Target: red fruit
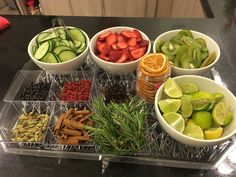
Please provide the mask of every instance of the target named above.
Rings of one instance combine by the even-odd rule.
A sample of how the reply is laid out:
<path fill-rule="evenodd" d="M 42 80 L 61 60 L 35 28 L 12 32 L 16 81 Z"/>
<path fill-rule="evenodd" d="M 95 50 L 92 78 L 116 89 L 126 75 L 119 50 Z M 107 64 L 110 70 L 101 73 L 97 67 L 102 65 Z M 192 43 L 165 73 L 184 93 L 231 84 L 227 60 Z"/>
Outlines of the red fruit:
<path fill-rule="evenodd" d="M 137 42 L 137 38 L 131 38 L 130 40 L 129 38 L 128 45 L 133 47 L 136 46 Z"/>
<path fill-rule="evenodd" d="M 120 58 L 123 53 L 123 51 L 119 50 L 115 51 L 111 51 L 109 54 L 109 58 L 111 59 L 111 61 L 115 62 L 116 61 Z"/>
<path fill-rule="evenodd" d="M 101 53 L 97 56 L 100 56 L 98 57 L 106 61 L 110 61 L 109 57 L 107 57 Z"/>
<path fill-rule="evenodd" d="M 141 58 L 146 52 L 146 47 L 141 47 L 137 49 L 135 49 L 130 52 L 132 57 L 135 59 Z"/>
<path fill-rule="evenodd" d="M 136 30 L 133 30 L 133 32 L 137 37 L 137 41 L 141 41 L 143 38 L 141 34 L 138 30 L 134 29 Z"/>
<path fill-rule="evenodd" d="M 109 46 L 110 46 L 116 42 L 117 42 L 117 35 L 114 33 L 110 34 L 106 39 L 106 45 Z"/>
<path fill-rule="evenodd" d="M 118 34 L 117 37 L 117 41 L 119 42 L 126 41 L 124 37 L 120 34 Z"/>
<path fill-rule="evenodd" d="M 97 48 L 100 53 L 102 53 L 102 49 L 106 46 L 106 44 L 98 41 L 96 43 Z"/>
<path fill-rule="evenodd" d="M 138 45 L 135 46 L 130 46 L 127 48 L 131 51 L 135 49 L 137 49 L 141 47 Z"/>
<path fill-rule="evenodd" d="M 128 44 L 125 42 L 121 42 L 123 41 L 117 43 L 117 47 L 120 49 L 124 49 L 128 47 Z"/>
<path fill-rule="evenodd" d="M 111 50 L 111 47 L 105 46 L 102 48 L 102 52 L 101 53 L 106 56 Z"/>
<path fill-rule="evenodd" d="M 114 50 L 119 50 L 119 48 L 118 48 L 116 43 L 112 44 L 111 48 Z"/>
<path fill-rule="evenodd" d="M 147 47 L 149 45 L 149 41 L 145 40 L 141 40 L 139 43 L 140 46 L 143 47 Z"/>
<path fill-rule="evenodd" d="M 128 59 L 128 55 L 124 52 L 123 53 L 119 59 L 119 60 L 116 61 L 116 63 L 123 63 Z"/>
<path fill-rule="evenodd" d="M 108 31 L 104 33 L 100 35 L 99 35 L 97 40 L 102 41 L 104 41 L 106 37 L 107 38 L 111 33 L 112 32 Z"/>
<path fill-rule="evenodd" d="M 131 55 L 129 50 L 127 49 L 122 50 L 128 55 L 128 61 L 133 61 L 134 59 Z"/>
<path fill-rule="evenodd" d="M 137 35 L 131 31 L 122 31 L 121 33 L 124 37 L 128 39 L 133 38 L 137 38 Z"/>

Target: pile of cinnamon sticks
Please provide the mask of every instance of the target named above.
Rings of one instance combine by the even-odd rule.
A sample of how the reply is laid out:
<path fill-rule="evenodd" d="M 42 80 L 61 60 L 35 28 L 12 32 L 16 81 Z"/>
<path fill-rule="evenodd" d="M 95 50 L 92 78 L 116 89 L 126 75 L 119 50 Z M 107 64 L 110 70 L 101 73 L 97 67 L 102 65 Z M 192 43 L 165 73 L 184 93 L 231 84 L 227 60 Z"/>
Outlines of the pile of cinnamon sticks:
<path fill-rule="evenodd" d="M 75 145 L 80 143 L 81 142 L 85 142 L 90 140 L 90 136 L 89 135 L 84 128 L 85 125 L 91 126 L 93 125 L 93 121 L 87 118 L 93 114 L 90 110 L 86 108 L 78 110 L 74 109 L 75 108 L 70 108 L 69 110 L 65 112 L 60 115 L 56 124 L 54 128 L 54 133 L 57 135 L 59 144 L 71 145 Z"/>

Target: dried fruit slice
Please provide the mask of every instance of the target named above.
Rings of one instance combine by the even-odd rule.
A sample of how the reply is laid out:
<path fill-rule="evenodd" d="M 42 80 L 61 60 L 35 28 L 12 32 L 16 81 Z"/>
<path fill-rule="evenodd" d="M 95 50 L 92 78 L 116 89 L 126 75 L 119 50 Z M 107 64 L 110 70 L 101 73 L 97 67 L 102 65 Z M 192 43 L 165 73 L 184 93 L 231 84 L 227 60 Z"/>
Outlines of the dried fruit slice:
<path fill-rule="evenodd" d="M 154 54 L 149 54 L 143 57 L 143 59 L 141 61 L 141 67 L 148 72 L 153 74 L 162 72 L 166 67 L 168 59 L 167 58 L 164 54 L 158 53 Z"/>

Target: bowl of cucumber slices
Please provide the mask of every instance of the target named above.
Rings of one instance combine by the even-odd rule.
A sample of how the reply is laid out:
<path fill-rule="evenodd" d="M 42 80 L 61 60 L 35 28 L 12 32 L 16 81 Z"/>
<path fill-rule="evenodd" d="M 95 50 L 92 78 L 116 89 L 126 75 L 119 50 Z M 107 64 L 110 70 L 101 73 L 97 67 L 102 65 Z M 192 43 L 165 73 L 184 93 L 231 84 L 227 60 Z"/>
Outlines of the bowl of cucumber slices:
<path fill-rule="evenodd" d="M 90 41 L 88 35 L 82 30 L 76 27 L 66 26 L 66 29 L 59 27 L 55 28 L 51 28 L 41 32 L 35 36 L 33 38 L 30 42 L 28 46 L 28 53 L 33 62 L 37 65 L 44 70 L 58 72 L 63 72 L 67 70 L 73 70 L 79 68 L 85 62 L 87 54 L 89 50 L 88 46 Z"/>
<path fill-rule="evenodd" d="M 202 75 L 209 71 L 218 61 L 220 57 L 220 49 L 217 43 L 210 37 L 202 33 L 196 31 L 185 29 L 179 29 L 177 30 L 173 30 L 163 33 L 156 38 L 154 42 L 153 49 L 153 53 L 164 53 L 168 58 L 171 64 L 171 71 L 173 76 L 186 75 Z"/>

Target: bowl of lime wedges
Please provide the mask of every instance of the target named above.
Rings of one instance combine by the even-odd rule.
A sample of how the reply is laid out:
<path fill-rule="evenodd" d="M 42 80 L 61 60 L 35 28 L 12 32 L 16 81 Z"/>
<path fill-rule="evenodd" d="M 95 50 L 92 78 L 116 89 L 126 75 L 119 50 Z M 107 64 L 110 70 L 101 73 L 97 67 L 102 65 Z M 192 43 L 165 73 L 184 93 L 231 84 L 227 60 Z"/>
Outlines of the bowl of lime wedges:
<path fill-rule="evenodd" d="M 185 75 L 167 79 L 158 90 L 155 97 L 155 110 L 158 121 L 164 130 L 174 139 L 184 144 L 196 147 L 206 147 L 222 143 L 232 137 L 236 132 L 236 110 L 234 109 L 236 106 L 236 98 L 228 89 L 212 80 L 205 77 L 194 75 Z"/>

